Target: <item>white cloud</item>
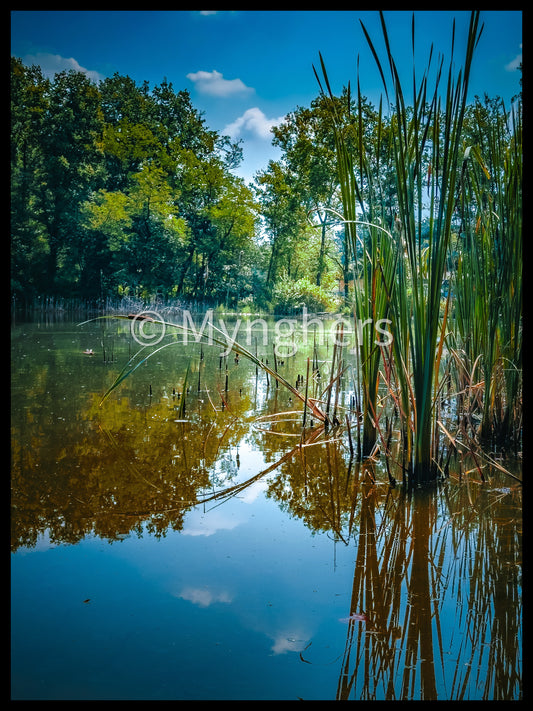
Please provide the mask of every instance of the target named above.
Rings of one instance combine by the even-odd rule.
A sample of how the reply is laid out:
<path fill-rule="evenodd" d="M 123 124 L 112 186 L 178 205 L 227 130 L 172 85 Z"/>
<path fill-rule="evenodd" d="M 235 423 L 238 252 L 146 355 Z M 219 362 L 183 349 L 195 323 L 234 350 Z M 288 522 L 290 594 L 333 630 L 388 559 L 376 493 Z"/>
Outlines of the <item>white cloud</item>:
<path fill-rule="evenodd" d="M 227 135 L 234 139 L 247 132 L 259 138 L 269 140 L 271 137 L 271 128 L 281 123 L 285 117 L 269 119 L 259 108 L 255 107 L 245 111 L 245 113 L 235 121 L 229 124 L 223 129 L 222 134 Z"/>
<path fill-rule="evenodd" d="M 222 73 L 214 70 L 212 72 L 200 71 L 187 74 L 187 78 L 194 82 L 199 92 L 213 96 L 220 97 L 226 97 L 244 93 L 250 93 L 254 91 L 252 88 L 248 87 L 239 79 L 235 79 L 229 80 L 224 78 Z"/>
<path fill-rule="evenodd" d="M 522 64 L 522 53 L 520 53 L 510 62 L 504 67 L 508 71 L 513 71 L 519 68 L 520 64 Z M 520 48 L 522 48 L 522 44 L 520 44 Z"/>
<path fill-rule="evenodd" d="M 45 77 L 53 79 L 56 73 L 72 70 L 83 73 L 90 79 L 95 82 L 102 81 L 105 77 L 97 71 L 87 69 L 83 67 L 73 58 L 65 58 L 61 56 L 48 53 L 38 53 L 33 55 L 26 55 L 21 58 L 23 63 L 27 66 L 36 65 L 40 66 Z"/>
<path fill-rule="evenodd" d="M 287 652 L 301 652 L 306 648 L 309 638 L 309 633 L 302 629 L 294 630 L 294 629 L 289 632 L 284 631 L 279 633 L 274 639 L 273 637 L 274 644 L 272 648 L 273 655 L 284 654 Z"/>
<path fill-rule="evenodd" d="M 240 502 L 248 504 L 254 503 L 259 496 L 268 489 L 268 485 L 266 481 L 260 480 L 255 482 L 246 488 L 240 495 Z"/>
<path fill-rule="evenodd" d="M 193 509 L 188 515 L 182 531 L 183 535 L 198 536 L 210 536 L 221 530 L 231 530 L 239 525 L 242 522 L 236 517 L 229 518 L 222 513 L 214 511 L 210 511 L 205 515 L 198 509 Z"/>
<path fill-rule="evenodd" d="M 201 607 L 207 607 L 214 603 L 220 602 L 225 603 L 232 603 L 232 598 L 230 594 L 224 591 L 214 592 L 206 588 L 197 588 L 189 587 L 183 589 L 177 596 Z"/>

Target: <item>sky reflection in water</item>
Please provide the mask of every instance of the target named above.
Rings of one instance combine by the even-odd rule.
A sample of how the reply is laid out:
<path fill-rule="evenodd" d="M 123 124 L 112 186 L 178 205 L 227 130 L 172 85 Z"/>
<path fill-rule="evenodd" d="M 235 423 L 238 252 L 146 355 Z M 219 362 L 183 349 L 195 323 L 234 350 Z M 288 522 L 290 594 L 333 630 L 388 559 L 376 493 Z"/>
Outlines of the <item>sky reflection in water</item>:
<path fill-rule="evenodd" d="M 192 357 L 194 368 L 184 423 L 177 422 L 176 409 L 188 355 L 177 349 L 140 369 L 99 409 L 99 398 L 124 363 L 131 344 L 119 328 L 109 327 L 103 339 L 113 340 L 117 364 L 80 355 L 102 337 L 99 327 L 17 325 L 12 336 L 12 698 L 17 699 L 320 699 L 363 698 L 518 699 L 521 686 L 521 492 L 512 480 L 492 478 L 490 484 L 449 482 L 425 502 L 406 501 L 398 488 L 390 490 L 384 469 L 351 465 L 345 440 L 298 449 L 295 439 L 262 432 L 253 425 L 256 415 L 295 409 L 293 404 L 249 364 L 228 362 L 230 389 L 222 406 L 224 374 L 216 352 Z M 249 480 L 249 485 L 225 499 L 215 493 Z M 294 380 L 302 363 L 289 362 L 285 372 Z M 201 392 L 196 389 L 198 365 L 201 369 Z"/>

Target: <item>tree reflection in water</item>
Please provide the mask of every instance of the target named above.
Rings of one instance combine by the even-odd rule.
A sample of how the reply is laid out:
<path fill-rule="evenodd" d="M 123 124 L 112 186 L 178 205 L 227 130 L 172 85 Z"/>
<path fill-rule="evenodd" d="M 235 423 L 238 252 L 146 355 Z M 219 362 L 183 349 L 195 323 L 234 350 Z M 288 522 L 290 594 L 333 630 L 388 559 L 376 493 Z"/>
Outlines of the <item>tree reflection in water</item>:
<path fill-rule="evenodd" d="M 301 422 L 291 431 L 291 423 L 257 426 L 246 413 L 258 412 L 258 388 L 244 388 L 228 409 L 204 396 L 182 422 L 174 395 L 140 406 L 125 396 L 108 401 L 104 408 L 98 408 L 99 396 L 88 396 L 85 408 L 66 418 L 59 438 L 55 421 L 42 415 L 51 406 L 35 390 L 31 404 L 16 411 L 12 423 L 12 547 L 32 546 L 45 531 L 53 542 L 75 543 L 90 534 L 112 541 L 132 531 L 163 537 L 168 529 L 181 530 L 187 511 L 201 503 L 235 497 L 260 478 L 267 482 L 267 495 L 312 530 L 326 532 L 342 545 L 354 546 L 354 575 L 344 648 L 338 650 L 339 673 L 336 699 L 457 700 L 468 699 L 513 700 L 521 697 L 521 489 L 494 470 L 483 483 L 466 476 L 460 482 L 450 466 L 450 478 L 431 489 L 406 493 L 403 488 L 390 486 L 384 463 L 376 461 L 353 462 L 344 438 L 320 427 L 308 430 L 305 437 L 296 436 Z M 245 443 L 258 449 L 267 465 L 262 471 L 241 469 L 232 453 Z M 270 390 L 267 412 L 282 411 L 278 390 Z M 313 647 L 308 645 L 302 660 L 313 665 Z"/>

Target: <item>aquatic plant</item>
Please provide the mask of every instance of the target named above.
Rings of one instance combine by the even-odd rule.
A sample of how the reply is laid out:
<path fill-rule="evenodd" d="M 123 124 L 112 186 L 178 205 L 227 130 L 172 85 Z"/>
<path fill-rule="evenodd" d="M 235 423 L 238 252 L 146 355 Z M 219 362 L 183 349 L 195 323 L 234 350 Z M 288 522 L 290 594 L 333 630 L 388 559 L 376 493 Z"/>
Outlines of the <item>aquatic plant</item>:
<path fill-rule="evenodd" d="M 393 342 L 389 364 L 368 333 L 359 345 L 364 425 L 364 452 L 367 456 L 377 435 L 376 406 L 380 367 L 388 368 L 387 385 L 401 418 L 404 443 L 404 463 L 410 485 L 419 485 L 435 479 L 441 471 L 437 458 L 439 435 L 439 400 L 443 384 L 441 365 L 450 331 L 450 308 L 453 300 L 462 298 L 455 313 L 462 340 L 468 342 L 473 361 L 480 355 L 487 378 L 483 409 L 484 426 L 489 427 L 497 399 L 493 384 L 505 362 L 507 407 L 501 418 L 514 416 L 516 431 L 521 355 L 521 280 L 515 273 L 520 270 L 521 218 L 521 130 L 515 124 L 513 139 L 504 141 L 500 135 L 489 137 L 489 149 L 497 180 L 489 206 L 474 167 L 486 172 L 478 145 L 465 145 L 464 130 L 469 79 L 475 49 L 481 35 L 478 10 L 471 13 L 463 67 L 454 75 L 455 23 L 452 32 L 450 61 L 446 70 L 441 56 L 435 69 L 433 85 L 429 81 L 432 64 L 432 51 L 419 81 L 413 64 L 413 105 L 409 107 L 393 55 L 383 14 L 380 21 L 386 51 L 384 63 L 379 57 L 375 45 L 363 24 L 362 28 L 381 75 L 390 116 L 385 120 L 380 106 L 375 141 L 363 141 L 361 93 L 359 83 L 354 111 L 348 89 L 346 112 L 339 111 L 323 59 L 320 55 L 323 83 L 314 69 L 323 95 L 330 97 L 332 129 L 336 142 L 338 171 L 343 210 L 342 223 L 348 234 L 354 261 L 360 266 L 353 290 L 355 318 L 391 318 Z M 397 215 L 386 215 L 378 172 L 373 169 L 385 157 L 393 173 Z M 458 259 L 457 281 L 450 287 L 453 269 L 451 249 L 460 198 L 466 234 Z M 466 294 L 473 286 L 477 298 L 467 303 Z M 415 50 L 415 22 L 413 14 L 412 35 L 413 55 Z M 470 330 L 480 334 L 474 344 Z M 483 270 L 489 260 L 495 267 Z"/>
<path fill-rule="evenodd" d="M 472 146 L 461 184 L 460 200 L 462 217 L 457 272 L 454 286 L 456 294 L 455 307 L 456 336 L 465 358 L 472 362 L 480 356 L 480 371 L 484 385 L 484 395 L 481 407 L 480 440 L 501 444 L 518 444 L 521 428 L 522 346 L 521 316 L 522 312 L 522 140 L 521 107 L 518 103 L 508 115 L 502 103 L 483 106 L 478 100 L 473 111 L 474 125 L 482 146 Z"/>
<path fill-rule="evenodd" d="M 302 395 L 300 391 L 281 375 L 276 368 L 272 368 L 255 354 L 238 342 L 230 339 L 227 333 L 211 324 L 211 328 L 217 332 L 216 336 L 203 331 L 199 333 L 181 324 L 177 324 L 161 319 L 150 318 L 151 322 L 167 328 L 175 329 L 179 332 L 185 333 L 212 345 L 218 345 L 231 350 L 238 356 L 244 357 L 260 368 L 277 382 L 281 384 L 307 407 L 316 419 L 322 422 L 327 420 L 326 414 L 321 410 L 318 400 L 307 395 Z M 150 358 L 163 349 L 183 345 L 178 341 L 173 340 L 155 348 L 145 346 L 138 351 L 127 363 L 108 389 L 102 398 L 102 402 L 130 375 Z M 104 316 L 98 318 L 111 318 L 127 320 L 129 316 L 115 315 L 110 317 Z"/>

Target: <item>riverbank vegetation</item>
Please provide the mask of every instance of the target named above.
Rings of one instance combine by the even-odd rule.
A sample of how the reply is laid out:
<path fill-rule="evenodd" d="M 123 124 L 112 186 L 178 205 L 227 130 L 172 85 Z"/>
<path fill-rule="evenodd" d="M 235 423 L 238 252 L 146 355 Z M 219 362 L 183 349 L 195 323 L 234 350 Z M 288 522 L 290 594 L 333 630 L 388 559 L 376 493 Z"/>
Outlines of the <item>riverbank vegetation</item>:
<path fill-rule="evenodd" d="M 383 79 L 383 100 L 377 108 L 366 97 L 358 75 L 355 92 L 349 83 L 334 92 L 323 58 L 316 69 L 317 97 L 309 107 L 297 107 L 271 132 L 282 154 L 247 184 L 233 173 L 241 157 L 241 145 L 209 129 L 185 90 L 176 91 L 166 80 L 153 88 L 116 74 L 96 85 L 79 72 L 63 72 L 48 81 L 39 70 L 12 59 L 11 115 L 12 119 L 12 293 L 19 303 L 39 298 L 78 298 L 104 307 L 111 300 L 132 299 L 223 307 L 252 312 L 258 309 L 282 315 L 302 309 L 351 315 L 357 323 L 391 323 L 392 343 L 376 341 L 374 328 L 361 329 L 354 360 L 362 426 L 361 456 L 368 458 L 379 444 L 387 451 L 394 421 L 401 432 L 401 470 L 408 481 L 420 484 L 446 472 L 450 455 L 463 444 L 473 452 L 480 442 L 518 450 L 522 431 L 522 97 L 515 97 L 509 108 L 497 97 L 468 98 L 468 80 L 481 32 L 478 12 L 473 12 L 465 48 L 451 36 L 449 58 L 428 56 L 427 67 L 414 69 L 409 93 L 399 78 L 382 16 L 385 55 L 380 58 L 373 39 L 363 30 Z M 452 433 L 441 413 L 453 395 L 456 429 Z M 413 17 L 412 42 L 418 41 Z M 337 374 L 332 365 L 331 393 Z"/>
<path fill-rule="evenodd" d="M 364 139 L 366 112 L 358 78 L 354 112 L 349 96 L 344 104 L 358 130 L 355 134 L 346 127 L 345 115 L 339 111 L 321 58 L 323 97 L 330 102 L 345 225 L 353 261 L 360 264 L 353 297 L 353 312 L 359 320 L 392 319 L 394 338 L 389 350 L 376 346 L 372 332 L 366 331 L 359 348 L 364 402 L 364 451 L 369 454 L 379 433 L 376 425 L 379 382 L 383 372 L 400 414 L 407 468 L 417 484 L 435 478 L 441 465 L 437 459 L 438 441 L 443 434 L 454 442 L 441 421 L 440 406 L 449 378 L 455 379 L 455 389 L 475 401 L 476 389 L 484 389 L 484 398 L 473 405 L 482 422 L 473 428 L 483 441 L 489 434 L 502 441 L 519 440 L 522 425 L 520 384 L 522 347 L 521 323 L 522 257 L 522 134 L 520 110 L 507 114 L 497 102 L 476 103 L 469 111 L 467 99 L 470 71 L 482 30 L 478 12 L 472 13 L 461 69 L 455 70 L 455 35 L 451 39 L 450 58 L 433 59 L 430 51 L 427 66 L 417 72 L 413 66 L 412 85 L 413 103 L 410 107 L 394 61 L 383 15 L 382 26 L 385 57 L 379 58 L 372 38 L 362 26 L 382 77 L 387 104 L 394 108 L 385 122 L 380 108 L 373 141 Z M 473 413 L 462 403 L 458 410 L 468 431 Z M 394 194 L 394 224 L 382 195 Z M 416 29 L 413 15 L 412 38 L 414 51 Z"/>

